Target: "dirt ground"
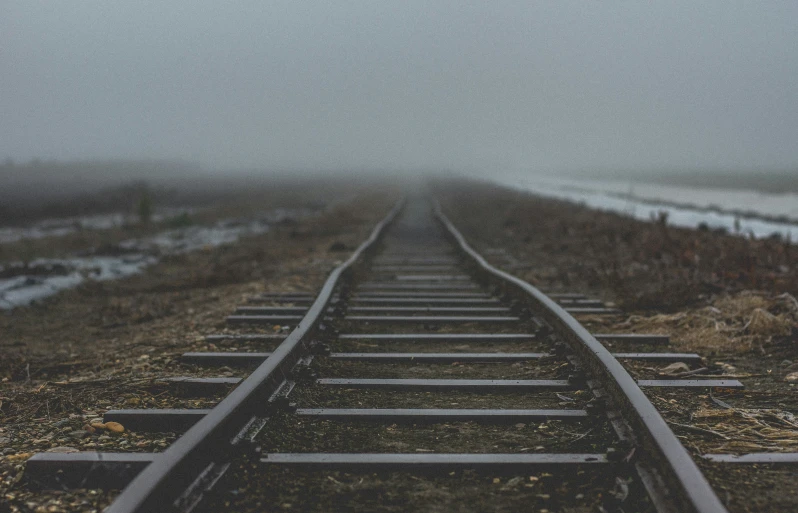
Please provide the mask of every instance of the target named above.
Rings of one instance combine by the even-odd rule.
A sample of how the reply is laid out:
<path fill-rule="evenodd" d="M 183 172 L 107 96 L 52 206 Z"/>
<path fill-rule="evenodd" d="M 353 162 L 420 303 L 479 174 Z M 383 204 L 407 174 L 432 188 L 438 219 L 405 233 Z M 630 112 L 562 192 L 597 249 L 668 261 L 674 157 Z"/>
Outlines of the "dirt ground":
<path fill-rule="evenodd" d="M 798 404 L 795 387 L 798 380 L 798 249 L 787 240 L 754 240 L 706 231 L 681 229 L 654 222 L 643 222 L 483 184 L 461 183 L 457 187 L 438 190 L 446 211 L 468 239 L 494 263 L 545 291 L 580 292 L 618 305 L 624 314 L 609 316 L 577 316 L 593 333 L 670 333 L 672 343 L 664 348 L 616 341 L 607 345 L 614 351 L 652 351 L 695 352 L 704 357 L 704 363 L 689 370 L 699 372 L 691 378 L 735 378 L 744 383 L 745 390 L 687 390 L 649 389 L 645 391 L 705 471 L 722 500 L 734 512 L 785 511 L 798 509 L 794 469 L 722 465 L 706 463 L 700 456 L 709 453 L 798 452 Z M 625 362 L 626 367 L 634 377 L 652 379 L 665 366 Z"/>
<path fill-rule="evenodd" d="M 395 512 L 412 510 L 430 512 L 461 511 L 465 512 L 534 510 L 541 511 L 591 512 L 612 503 L 616 486 L 623 488 L 631 470 L 626 465 L 590 466 L 567 470 L 561 467 L 547 471 L 539 469 L 468 472 L 435 470 L 398 472 L 350 469 L 345 471 L 286 469 L 256 461 L 236 461 L 230 474 L 217 485 L 212 498 L 204 503 L 201 511 L 318 511 Z M 455 421 L 440 423 L 406 422 L 330 421 L 284 414 L 271 419 L 256 439 L 262 454 L 294 452 L 353 453 L 461 453 L 497 454 L 572 453 L 603 454 L 616 440 L 604 416 L 584 419 L 486 423 Z M 311 382 L 298 384 L 291 396 L 298 408 L 458 408 L 565 409 L 584 408 L 590 394 L 580 389 L 517 391 L 461 391 L 387 390 L 324 386 Z M 501 379 L 565 379 L 571 368 L 564 359 L 556 357 L 515 363 L 475 364 L 372 363 L 337 361 L 315 358 L 312 365 L 318 378 L 446 378 Z M 401 351 L 423 352 L 497 350 L 535 352 L 549 351 L 549 345 L 534 338 L 496 344 L 460 341 L 423 343 L 403 341 L 343 340 L 330 338 L 331 351 Z M 524 320 L 502 323 L 371 323 L 363 321 L 337 319 L 331 324 L 340 333 L 530 333 L 534 325 Z M 650 511 L 646 498 L 625 497 L 624 507 L 631 511 Z M 365 270 L 357 273 L 359 281 L 369 282 L 376 278 Z"/>
<path fill-rule="evenodd" d="M 646 391 L 684 444 L 695 456 L 731 512 L 786 511 L 798 509 L 794 470 L 720 466 L 700 460 L 703 453 L 798 451 L 798 406 L 794 387 L 798 380 L 798 278 L 795 268 L 798 250 L 783 240 L 752 240 L 640 222 L 481 184 L 460 183 L 437 192 L 452 220 L 494 264 L 548 291 L 584 292 L 618 305 L 625 315 L 579 317 L 595 333 L 670 333 L 672 341 L 667 350 L 698 353 L 705 357 L 703 377 L 734 377 L 746 384 L 746 390 Z M 24 461 L 34 452 L 63 448 L 138 451 L 161 451 L 175 438 L 175 433 L 89 433 L 83 428 L 109 409 L 137 407 L 208 407 L 218 399 L 166 395 L 158 378 L 187 374 L 244 376 L 246 369 L 198 369 L 177 365 L 176 356 L 185 351 L 224 350 L 224 343 L 208 344 L 203 335 L 227 331 L 223 318 L 253 294 L 265 291 L 313 291 L 365 236 L 398 195 L 395 188 L 370 192 L 335 205 L 331 217 L 300 220 L 234 245 L 168 258 L 141 275 L 117 282 L 91 283 L 0 317 L 0 511 L 97 511 L 112 499 L 116 491 L 37 492 L 23 478 Z M 265 474 L 257 464 L 242 463 L 230 478 L 251 476 L 240 489 L 221 488 L 212 503 L 231 510 L 263 510 L 277 505 L 280 510 L 429 511 L 595 511 L 609 490 L 618 485 L 612 472 L 586 482 L 582 477 L 550 474 L 490 476 L 468 473 L 437 476 L 413 476 L 406 473 L 351 474 L 342 472 L 318 473 L 274 469 Z M 269 451 L 316 447 L 335 450 L 363 447 L 381 451 L 448 450 L 452 435 L 479 450 L 603 451 L 610 436 L 605 428 L 558 422 L 490 427 L 466 424 L 421 427 L 362 425 L 353 439 L 330 423 L 286 418 L 268 428 Z M 311 386 L 300 390 L 296 399 L 306 405 L 383 405 L 392 398 L 397 406 L 431 406 L 429 394 L 339 390 L 319 390 Z M 506 395 L 435 394 L 435 407 L 583 407 L 586 398 L 574 393 L 547 394 L 535 399 Z M 511 367 L 512 377 L 553 377 L 559 370 L 545 362 Z M 317 363 L 324 376 L 362 375 L 367 370 L 359 363 Z M 470 365 L 447 368 L 451 377 L 483 377 L 496 371 L 489 366 Z M 632 375 L 648 379 L 663 371 L 663 364 L 627 364 Z M 335 350 L 406 351 L 402 343 L 374 348 L 350 340 Z M 421 377 L 430 375 L 430 365 L 386 366 L 396 376 L 407 371 Z M 613 351 L 666 350 L 615 341 Z M 532 342 L 505 350 L 538 351 L 546 349 Z M 253 343 L 238 350 L 267 350 L 274 345 Z M 476 352 L 485 347 L 475 344 L 451 349 Z M 251 494 L 256 485 L 267 494 Z M 483 447 L 489 437 L 497 447 Z"/>
<path fill-rule="evenodd" d="M 117 244 L 126 240 L 151 236 L 166 230 L 194 225 L 208 225 L 220 220 L 249 219 L 272 209 L 283 208 L 316 210 L 342 198 L 351 199 L 356 190 L 363 190 L 369 182 L 359 185 L 342 181 L 311 185 L 305 180 L 297 179 L 293 181 L 283 179 L 278 186 L 266 187 L 258 186 L 250 190 L 239 190 L 236 195 L 227 190 L 215 197 L 211 191 L 205 193 L 207 197 L 203 202 L 187 205 L 193 208 L 192 212 L 143 224 L 133 217 L 128 224 L 105 229 L 81 229 L 66 235 L 41 238 L 28 238 L 13 242 L 0 244 L 0 265 L 26 262 L 38 258 L 55 258 L 68 256 L 78 253 L 103 254 L 120 250 Z M 130 198 L 119 202 L 120 213 L 128 214 Z M 85 197 L 73 199 L 74 209 L 78 209 L 88 201 Z M 21 226 L 27 224 L 20 219 Z"/>
<path fill-rule="evenodd" d="M 248 297 L 259 292 L 316 291 L 331 270 L 348 256 L 400 196 L 394 187 L 349 188 L 346 198 L 329 203 L 325 214 L 282 223 L 264 235 L 241 240 L 235 244 L 166 258 L 140 275 L 118 281 L 90 282 L 29 307 L 15 309 L 0 316 L 0 452 L 0 511 L 98 511 L 116 493 L 85 489 L 73 492 L 35 492 L 23 478 L 24 461 L 34 452 L 102 449 L 108 451 L 162 451 L 177 435 L 173 433 L 116 433 L 100 430 L 90 433 L 84 428 L 109 409 L 137 407 L 183 407 L 198 408 L 212 406 L 219 398 L 190 398 L 168 394 L 158 380 L 170 376 L 203 373 L 178 365 L 176 359 L 182 352 L 216 349 L 204 340 L 204 335 L 229 331 L 223 320 Z M 246 370 L 214 369 L 212 375 L 245 375 Z M 247 202 L 239 207 L 227 206 L 230 211 L 250 210 L 253 206 Z M 274 208 L 264 200 L 260 209 Z"/>

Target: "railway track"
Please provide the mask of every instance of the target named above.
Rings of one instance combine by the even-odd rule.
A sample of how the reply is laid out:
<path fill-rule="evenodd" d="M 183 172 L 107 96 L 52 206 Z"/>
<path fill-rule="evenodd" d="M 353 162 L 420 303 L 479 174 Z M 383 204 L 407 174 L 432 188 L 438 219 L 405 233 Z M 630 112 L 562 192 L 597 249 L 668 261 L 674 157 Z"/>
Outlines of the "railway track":
<path fill-rule="evenodd" d="M 611 353 L 602 342 L 631 347 L 667 344 L 667 335 L 591 335 L 573 316 L 615 312 L 582 294 L 547 294 L 495 268 L 473 250 L 441 211 L 420 198 L 395 207 L 350 258 L 333 272 L 318 294 L 267 294 L 253 298 L 226 320 L 236 332 L 209 336 L 209 340 L 233 345 L 243 340 L 276 347 L 260 352 L 208 352 L 183 354 L 182 362 L 197 366 L 257 367 L 242 377 L 182 377 L 169 380 L 177 393 L 210 394 L 233 388 L 214 408 L 198 410 L 119 410 L 106 412 L 104 421 L 117 421 L 132 430 L 183 432 L 164 453 L 41 453 L 28 460 L 27 474 L 40 485 L 125 488 L 106 512 L 188 511 L 218 499 L 218 485 L 234 479 L 236 462 L 246 461 L 265 471 L 400 472 L 457 476 L 473 470 L 490 475 L 541 473 L 617 485 L 603 494 L 602 507 L 610 509 L 633 503 L 635 510 L 708 513 L 726 511 L 695 463 L 643 392 L 643 387 L 740 388 L 736 380 L 678 379 L 632 379 L 622 361 L 699 362 L 700 355 L 630 350 Z M 424 434 L 430 425 L 447 425 L 446 445 L 431 441 L 432 449 L 400 450 L 408 444 L 380 445 L 369 438 L 375 428 L 362 426 L 408 426 Z M 302 444 L 272 443 L 287 433 L 324 429 L 361 442 L 361 450 L 317 451 Z M 519 435 L 538 441 L 549 425 L 557 426 L 555 435 L 545 435 L 546 443 L 534 447 L 492 445 L 490 426 L 539 427 L 535 433 Z M 287 336 L 251 332 L 272 325 L 296 326 Z M 455 427 L 463 423 L 474 426 L 474 437 Z M 732 461 L 731 455 L 714 455 L 715 461 Z M 766 457 L 749 455 L 754 462 L 768 462 Z M 579 436 L 563 435 L 579 427 Z"/>

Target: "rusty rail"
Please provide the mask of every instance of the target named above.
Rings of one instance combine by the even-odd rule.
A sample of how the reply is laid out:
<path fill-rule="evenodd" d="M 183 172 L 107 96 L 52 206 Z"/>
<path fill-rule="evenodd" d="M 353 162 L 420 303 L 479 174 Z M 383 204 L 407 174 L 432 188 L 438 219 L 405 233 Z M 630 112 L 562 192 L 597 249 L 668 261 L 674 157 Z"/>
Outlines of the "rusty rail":
<path fill-rule="evenodd" d="M 389 213 L 373 230 L 369 238 L 358 247 L 348 260 L 332 271 L 318 295 L 298 325 L 262 364 L 245 379 L 224 399 L 157 458 L 147 465 L 106 510 L 106 513 L 138 513 L 169 510 L 185 489 L 201 476 L 202 472 L 213 462 L 229 458 L 230 442 L 257 412 L 262 411 L 268 398 L 288 376 L 288 372 L 308 350 L 305 343 L 324 316 L 335 289 L 348 276 L 353 265 L 373 249 L 386 228 L 402 208 L 404 200 L 395 205 Z"/>
<path fill-rule="evenodd" d="M 609 418 L 621 438 L 631 438 L 638 452 L 635 456 L 637 470 L 659 512 L 727 513 L 727 511 L 689 454 L 632 377 L 604 346 L 561 306 L 530 284 L 492 266 L 468 244 L 463 236 L 443 212 L 440 204 L 436 203 L 434 211 L 459 248 L 468 258 L 477 272 L 501 290 L 533 306 L 532 310 L 562 336 L 579 359 L 590 368 L 590 376 L 599 377 L 599 383 L 591 387 L 598 395 L 606 395 L 611 406 Z"/>

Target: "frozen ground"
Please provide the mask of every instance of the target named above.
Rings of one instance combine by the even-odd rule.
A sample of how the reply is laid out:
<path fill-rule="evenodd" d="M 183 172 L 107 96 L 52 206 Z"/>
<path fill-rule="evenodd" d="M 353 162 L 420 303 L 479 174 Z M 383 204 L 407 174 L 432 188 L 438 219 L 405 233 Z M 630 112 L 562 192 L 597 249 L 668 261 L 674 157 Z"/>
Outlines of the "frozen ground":
<path fill-rule="evenodd" d="M 141 272 L 144 268 L 157 262 L 160 256 L 183 253 L 209 247 L 232 243 L 242 237 L 266 233 L 271 225 L 287 218 L 296 218 L 311 214 L 309 209 L 276 209 L 254 219 L 232 219 L 220 221 L 210 226 L 193 226 L 165 231 L 151 237 L 124 241 L 115 248 L 114 255 L 103 255 L 89 254 L 57 259 L 35 259 L 22 268 L 22 263 L 0 266 L 0 277 L 4 274 L 11 277 L 0 278 L 0 309 L 11 309 L 51 295 L 61 290 L 74 287 L 87 280 L 107 280 L 120 278 Z"/>
<path fill-rule="evenodd" d="M 517 174 L 499 174 L 492 180 L 500 184 L 541 195 L 580 203 L 593 208 L 621 213 L 642 220 L 654 219 L 663 211 L 668 213 L 668 223 L 677 226 L 693 228 L 703 225 L 713 229 L 721 228 L 733 233 L 761 238 L 777 234 L 791 240 L 798 240 L 798 195 L 792 193 L 772 194 L 734 189 L 716 189 L 614 181 L 578 180 Z"/>
<path fill-rule="evenodd" d="M 62 236 L 88 229 L 108 229 L 138 222 L 136 216 L 130 214 L 113 213 L 89 216 L 82 216 L 48 219 L 37 222 L 29 226 L 7 227 L 0 227 L 0 244 L 14 242 L 25 239 L 37 239 L 54 236 Z M 197 209 L 189 208 L 158 208 L 152 217 L 152 222 L 159 222 L 185 213 L 188 214 L 192 213 Z"/>

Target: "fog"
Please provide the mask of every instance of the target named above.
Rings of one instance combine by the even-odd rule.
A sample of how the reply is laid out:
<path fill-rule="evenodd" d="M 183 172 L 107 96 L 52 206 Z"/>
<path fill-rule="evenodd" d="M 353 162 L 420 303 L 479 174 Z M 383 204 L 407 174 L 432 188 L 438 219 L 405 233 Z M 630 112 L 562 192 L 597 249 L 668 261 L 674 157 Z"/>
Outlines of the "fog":
<path fill-rule="evenodd" d="M 798 51 L 798 2 L 673 1 L 669 2 L 514 2 L 374 1 L 321 2 L 99 1 L 6 0 L 0 3 L 0 157 L 16 160 L 164 159 L 202 164 L 206 169 L 307 169 L 520 171 L 627 170 L 658 172 L 665 169 L 785 170 L 798 168 Z"/>

